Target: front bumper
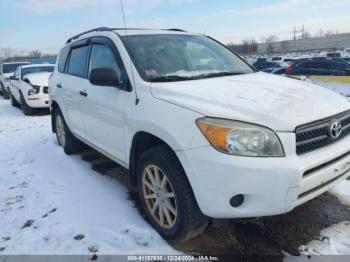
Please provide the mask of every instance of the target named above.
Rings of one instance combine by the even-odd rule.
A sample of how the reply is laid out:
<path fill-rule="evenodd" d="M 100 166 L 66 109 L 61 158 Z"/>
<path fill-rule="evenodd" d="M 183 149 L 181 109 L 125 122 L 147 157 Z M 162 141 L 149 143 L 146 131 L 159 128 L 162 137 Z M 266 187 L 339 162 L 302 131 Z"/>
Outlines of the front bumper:
<path fill-rule="evenodd" d="M 274 215 L 285 213 L 323 193 L 350 175 L 350 136 L 328 146 L 298 157 L 295 152 L 295 133 L 278 133 L 285 148 L 286 156 L 279 158 L 263 158 L 234 156 L 221 153 L 210 146 L 189 150 L 176 152 L 187 174 L 200 208 L 205 215 L 216 218 L 232 218 L 255 217 Z M 245 199 L 242 205 L 235 208 L 230 205 L 230 198 L 239 194 L 243 194 Z"/>
<path fill-rule="evenodd" d="M 25 98 L 28 105 L 33 108 L 49 108 L 49 98 L 48 94 L 38 93 L 40 94 L 32 95 L 29 96 L 29 95 Z"/>

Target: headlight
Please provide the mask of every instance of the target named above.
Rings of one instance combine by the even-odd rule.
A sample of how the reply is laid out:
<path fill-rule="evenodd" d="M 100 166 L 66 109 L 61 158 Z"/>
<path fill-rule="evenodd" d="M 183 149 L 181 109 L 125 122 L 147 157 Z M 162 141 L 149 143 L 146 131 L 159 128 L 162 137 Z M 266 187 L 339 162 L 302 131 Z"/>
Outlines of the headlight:
<path fill-rule="evenodd" d="M 28 91 L 28 95 L 34 95 L 38 94 L 40 90 L 40 86 L 32 85 L 32 89 L 29 89 Z"/>
<path fill-rule="evenodd" d="M 203 133 L 212 145 L 218 150 L 225 153 L 234 155 L 243 156 L 268 157 L 284 157 L 284 152 L 280 140 L 274 132 L 268 128 L 256 125 L 237 121 L 206 117 L 197 120 L 196 122 L 198 126 Z"/>

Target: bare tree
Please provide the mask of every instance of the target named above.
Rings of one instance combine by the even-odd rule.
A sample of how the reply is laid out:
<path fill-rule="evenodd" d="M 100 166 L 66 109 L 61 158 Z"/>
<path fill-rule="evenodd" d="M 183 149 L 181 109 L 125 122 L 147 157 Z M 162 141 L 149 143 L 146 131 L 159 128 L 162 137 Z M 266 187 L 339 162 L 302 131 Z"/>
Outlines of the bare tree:
<path fill-rule="evenodd" d="M 305 31 L 305 32 L 302 33 L 301 39 L 307 39 L 311 38 L 311 34 L 310 33 Z"/>
<path fill-rule="evenodd" d="M 280 44 L 280 51 L 285 52 L 287 52 L 288 51 L 290 47 L 289 46 L 289 41 L 281 41 Z"/>
<path fill-rule="evenodd" d="M 28 56 L 34 58 L 41 58 L 42 57 L 42 53 L 41 52 L 37 50 L 34 50 L 30 52 Z"/>
<path fill-rule="evenodd" d="M 5 60 L 16 55 L 16 53 L 14 49 L 10 48 L 3 48 L 0 50 L 1 52 L 1 56 L 3 60 Z"/>
<path fill-rule="evenodd" d="M 266 51 L 268 53 L 272 53 L 276 50 L 275 49 L 274 43 L 278 41 L 278 40 L 277 36 L 273 35 L 268 36 L 270 37 L 265 38 L 265 43 L 267 44 Z"/>
<path fill-rule="evenodd" d="M 321 29 L 319 29 L 319 30 L 315 35 L 314 37 L 323 37 L 324 35 L 324 31 Z"/>

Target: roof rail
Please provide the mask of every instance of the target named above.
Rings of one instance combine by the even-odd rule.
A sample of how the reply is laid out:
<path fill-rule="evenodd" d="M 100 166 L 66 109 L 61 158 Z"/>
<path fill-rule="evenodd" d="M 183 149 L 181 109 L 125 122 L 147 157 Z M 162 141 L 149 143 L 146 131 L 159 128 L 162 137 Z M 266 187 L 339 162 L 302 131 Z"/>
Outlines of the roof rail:
<path fill-rule="evenodd" d="M 153 30 L 151 29 L 130 28 L 117 28 L 101 27 L 97 27 L 99 28 L 90 29 L 92 30 L 85 31 L 74 36 L 70 38 L 66 41 L 66 44 L 68 44 L 72 42 L 72 41 L 77 39 L 81 36 L 88 33 L 95 32 L 107 31 L 120 30 Z M 172 28 L 168 29 L 164 29 L 162 30 L 172 31 L 183 32 L 187 32 L 184 30 L 175 28 Z"/>
<path fill-rule="evenodd" d="M 99 28 L 90 29 L 92 30 L 85 31 L 74 36 L 70 38 L 66 41 L 66 45 L 67 44 L 78 38 L 83 35 L 91 32 L 106 31 L 112 31 L 113 29 L 106 27 L 97 27 Z"/>
<path fill-rule="evenodd" d="M 165 29 L 163 30 L 171 31 L 184 32 L 188 32 L 182 29 L 172 28 L 169 29 Z"/>

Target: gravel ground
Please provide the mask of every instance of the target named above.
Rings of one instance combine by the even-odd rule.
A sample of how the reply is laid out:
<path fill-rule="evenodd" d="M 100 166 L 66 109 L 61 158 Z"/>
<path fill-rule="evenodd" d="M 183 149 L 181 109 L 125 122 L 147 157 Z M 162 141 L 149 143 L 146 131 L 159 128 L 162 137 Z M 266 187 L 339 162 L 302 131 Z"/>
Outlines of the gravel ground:
<path fill-rule="evenodd" d="M 214 220 L 213 222 L 204 234 L 184 244 L 174 246 L 175 249 L 186 253 L 220 255 L 259 256 L 269 256 L 269 261 L 282 261 L 286 253 L 297 256 L 300 255 L 298 248 L 314 239 L 317 239 L 321 230 L 339 222 L 349 220 L 350 216 L 350 208 L 340 203 L 335 197 L 330 194 L 326 193 L 286 214 L 277 216 L 256 219 L 238 220 Z M 127 187 L 128 186 L 127 175 L 127 170 L 124 169 L 92 149 L 88 148 L 81 153 L 83 159 L 90 162 L 93 169 L 103 175 L 111 176 Z M 135 206 L 139 206 L 137 199 L 134 195 L 134 193 L 130 193 L 130 198 L 134 200 Z"/>

